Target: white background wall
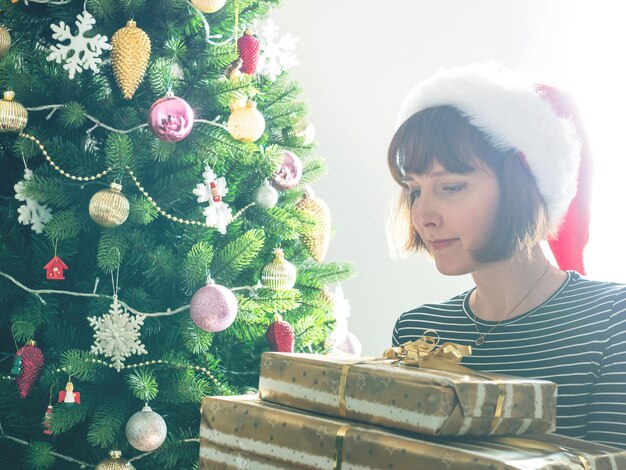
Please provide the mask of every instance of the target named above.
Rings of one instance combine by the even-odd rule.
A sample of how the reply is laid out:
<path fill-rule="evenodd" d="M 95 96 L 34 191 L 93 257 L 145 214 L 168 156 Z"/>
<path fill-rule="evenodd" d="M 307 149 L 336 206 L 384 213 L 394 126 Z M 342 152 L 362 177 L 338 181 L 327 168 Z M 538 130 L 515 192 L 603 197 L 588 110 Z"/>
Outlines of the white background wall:
<path fill-rule="evenodd" d="M 386 152 L 399 102 L 411 86 L 440 68 L 484 60 L 494 60 L 523 71 L 537 81 L 565 88 L 575 95 L 587 125 L 596 161 L 596 185 L 594 219 L 587 263 L 590 277 L 626 281 L 623 243 L 626 170 L 623 142 L 618 140 L 624 131 L 626 41 L 619 2 L 560 0 L 387 0 L 284 0 L 283 7 L 272 14 L 282 33 L 289 32 L 300 37 L 297 51 L 301 64 L 292 70 L 293 77 L 302 83 L 316 129 L 319 154 L 328 160 L 330 173 L 315 185 L 316 194 L 326 200 L 332 210 L 335 232 L 327 260 L 350 260 L 356 263 L 359 275 L 342 286 L 351 304 L 350 330 L 361 339 L 364 354 L 378 354 L 389 345 L 394 321 L 401 312 L 425 302 L 445 299 L 472 286 L 470 277 L 443 277 L 424 257 L 392 262 L 388 254 L 384 229 L 384 213 L 394 185 L 386 166 Z"/>

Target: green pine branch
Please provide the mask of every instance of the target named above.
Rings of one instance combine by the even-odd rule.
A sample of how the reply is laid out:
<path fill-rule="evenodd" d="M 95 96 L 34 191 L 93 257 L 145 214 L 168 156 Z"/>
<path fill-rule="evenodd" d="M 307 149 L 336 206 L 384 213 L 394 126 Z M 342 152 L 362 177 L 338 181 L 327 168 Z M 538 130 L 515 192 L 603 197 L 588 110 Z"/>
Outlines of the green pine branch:
<path fill-rule="evenodd" d="M 118 395 L 114 394 L 104 394 L 103 399 L 94 408 L 93 414 L 90 418 L 87 435 L 87 442 L 94 447 L 99 447 L 103 449 L 109 449 L 118 441 L 120 431 L 125 425 L 129 409 L 128 403 L 124 400 L 120 400 Z"/>
<path fill-rule="evenodd" d="M 211 270 L 211 274 L 215 279 L 219 279 L 223 282 L 228 283 L 232 281 L 241 271 L 249 266 L 256 257 L 263 247 L 265 236 L 262 230 L 258 229 L 253 229 L 248 231 L 236 239 L 225 245 L 215 257 Z"/>
<path fill-rule="evenodd" d="M 325 285 L 340 282 L 349 279 L 355 275 L 354 267 L 348 263 L 326 263 L 322 264 L 312 264 L 305 266 L 301 266 L 298 272 L 297 281 L 297 285 L 321 289 Z"/>
<path fill-rule="evenodd" d="M 52 467 L 56 459 L 53 454 L 54 450 L 50 443 L 41 441 L 32 441 L 28 447 L 27 451 L 26 468 L 29 470 L 45 470 Z"/>
<path fill-rule="evenodd" d="M 136 369 L 127 376 L 127 382 L 131 391 L 135 397 L 142 401 L 147 402 L 156 398 L 158 391 L 158 386 L 156 378 L 152 370 L 145 369 Z"/>

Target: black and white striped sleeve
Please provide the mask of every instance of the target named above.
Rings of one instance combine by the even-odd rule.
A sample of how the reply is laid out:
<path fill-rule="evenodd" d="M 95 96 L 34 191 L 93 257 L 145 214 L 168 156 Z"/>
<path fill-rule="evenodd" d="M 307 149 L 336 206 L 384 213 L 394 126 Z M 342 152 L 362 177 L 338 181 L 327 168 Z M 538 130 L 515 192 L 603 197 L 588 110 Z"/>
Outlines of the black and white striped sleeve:
<path fill-rule="evenodd" d="M 626 448 L 626 288 L 621 290 L 617 295 L 606 336 L 606 345 L 604 349 L 598 377 L 592 389 L 587 428 L 587 439 L 623 448 Z"/>

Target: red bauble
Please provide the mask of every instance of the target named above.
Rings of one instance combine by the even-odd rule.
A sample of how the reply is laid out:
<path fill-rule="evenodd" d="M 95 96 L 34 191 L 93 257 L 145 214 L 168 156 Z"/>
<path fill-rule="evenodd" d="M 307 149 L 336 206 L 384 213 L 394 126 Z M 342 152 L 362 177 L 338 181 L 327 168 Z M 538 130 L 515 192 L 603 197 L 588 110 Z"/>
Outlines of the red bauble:
<path fill-rule="evenodd" d="M 250 30 L 246 30 L 241 38 L 238 39 L 237 44 L 239 55 L 243 62 L 241 69 L 241 73 L 251 74 L 255 74 L 259 58 L 260 48 L 260 43 L 258 39 L 253 36 Z"/>
<path fill-rule="evenodd" d="M 293 328 L 288 322 L 282 320 L 282 318 L 278 314 L 274 316 L 274 321 L 269 326 L 266 332 L 266 338 L 271 350 L 275 352 L 294 352 L 295 340 L 295 336 Z"/>
<path fill-rule="evenodd" d="M 37 380 L 44 364 L 43 352 L 37 347 L 35 341 L 29 340 L 27 344 L 18 350 L 16 354 L 22 357 L 22 368 L 21 375 L 16 378 L 16 382 L 21 398 L 25 398 L 29 395 L 30 390 Z"/>
<path fill-rule="evenodd" d="M 181 98 L 174 96 L 172 92 L 168 92 L 166 96 L 153 103 L 149 111 L 148 122 L 150 128 L 157 138 L 163 141 L 173 142 L 177 142 L 185 138 L 192 130 L 195 119 L 193 110 L 189 104 Z"/>

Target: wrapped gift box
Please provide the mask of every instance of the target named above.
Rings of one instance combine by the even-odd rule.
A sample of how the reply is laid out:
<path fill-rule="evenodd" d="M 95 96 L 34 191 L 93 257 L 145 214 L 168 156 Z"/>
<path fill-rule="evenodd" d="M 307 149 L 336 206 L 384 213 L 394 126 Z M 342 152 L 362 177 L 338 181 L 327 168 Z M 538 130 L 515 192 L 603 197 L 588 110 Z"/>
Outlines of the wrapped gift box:
<path fill-rule="evenodd" d="M 398 469 L 421 468 L 432 470 L 496 470 L 529 469 L 574 470 L 578 469 L 617 470 L 626 469 L 626 451 L 602 445 L 550 434 L 540 436 L 467 438 L 441 438 L 390 431 L 363 424 L 313 414 L 265 402 L 249 395 L 230 397 L 208 397 L 203 399 L 200 435 L 200 469 L 256 468 L 329 469 L 359 470 L 391 468 Z"/>
<path fill-rule="evenodd" d="M 298 465 L 288 464 L 274 460 L 256 456 L 248 452 L 238 451 L 228 448 L 215 445 L 203 438 L 200 450 L 200 457 L 199 470 L 239 470 L 243 469 L 250 470 L 286 470 L 303 469 L 307 468 Z"/>
<path fill-rule="evenodd" d="M 537 434 L 555 431 L 557 384 L 541 380 L 525 379 L 493 374 L 479 374 L 471 371 L 457 372 L 394 365 L 391 361 L 380 361 L 352 356 L 341 356 L 266 352 L 262 357 L 259 394 L 263 400 L 291 407 L 407 431 L 436 435 L 472 435 Z"/>

